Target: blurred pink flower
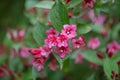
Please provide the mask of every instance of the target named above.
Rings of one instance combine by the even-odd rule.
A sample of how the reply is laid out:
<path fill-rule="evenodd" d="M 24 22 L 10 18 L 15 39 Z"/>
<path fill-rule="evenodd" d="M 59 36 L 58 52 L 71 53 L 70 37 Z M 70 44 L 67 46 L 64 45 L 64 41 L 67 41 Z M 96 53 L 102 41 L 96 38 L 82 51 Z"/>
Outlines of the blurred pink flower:
<path fill-rule="evenodd" d="M 68 39 L 72 39 L 73 38 L 77 35 L 76 32 L 76 27 L 77 29 L 76 25 L 70 25 L 66 24 L 65 26 L 64 24 L 64 29 L 63 29 L 61 34 L 62 34 L 68 37 Z"/>
<path fill-rule="evenodd" d="M 17 35 L 18 41 L 23 41 L 23 38 L 25 34 L 25 30 L 23 29 L 19 31 L 18 30 Z"/>
<path fill-rule="evenodd" d="M 85 38 L 84 40 L 83 36 L 81 36 L 77 39 L 72 39 L 72 45 L 73 49 L 75 49 L 85 46 Z"/>
<path fill-rule="evenodd" d="M 65 0 L 66 3 L 68 3 L 72 0 Z"/>
<path fill-rule="evenodd" d="M 113 41 L 113 42 L 108 44 L 107 47 L 106 51 L 108 56 L 111 57 L 112 57 L 113 53 L 114 55 L 119 49 L 120 51 L 120 46 L 117 41 Z"/>
<path fill-rule="evenodd" d="M 55 50 L 58 55 L 59 53 L 60 58 L 64 58 L 65 56 L 71 52 L 72 51 L 68 48 L 70 47 L 66 47 L 62 46 L 63 47 L 56 47 L 56 50 Z"/>
<path fill-rule="evenodd" d="M 40 74 L 40 78 L 43 79 L 46 77 L 46 74 L 42 72 Z"/>
<path fill-rule="evenodd" d="M 78 64 L 83 62 L 83 57 L 79 52 L 76 56 L 75 63 Z"/>
<path fill-rule="evenodd" d="M 40 70 L 44 69 L 44 65 L 45 59 L 43 58 L 38 58 L 40 59 L 34 58 L 33 63 L 33 65 L 38 71 L 42 71 Z"/>
<path fill-rule="evenodd" d="M 98 38 L 91 38 L 89 41 L 87 46 L 92 49 L 96 49 L 97 48 L 100 46 L 100 42 Z"/>
<path fill-rule="evenodd" d="M 19 42 L 23 41 L 23 38 L 25 34 L 25 30 L 24 29 L 20 30 L 16 30 L 8 29 L 8 33 L 10 36 L 11 40 L 15 41 L 19 41 Z"/>
<path fill-rule="evenodd" d="M 94 4 L 95 0 L 83 0 L 83 4 L 82 2 L 83 8 L 93 8 L 94 6 Z"/>
<path fill-rule="evenodd" d="M 98 65 L 96 63 L 90 62 L 89 63 L 90 67 L 96 70 L 98 69 Z"/>
<path fill-rule="evenodd" d="M 64 35 L 61 34 L 57 39 L 57 44 L 58 42 L 57 46 L 59 47 L 63 47 L 61 46 L 67 47 L 68 45 L 68 38 Z"/>
<path fill-rule="evenodd" d="M 52 25 L 52 22 L 51 21 L 47 21 L 46 25 Z"/>
<path fill-rule="evenodd" d="M 59 32 L 53 28 L 49 28 L 51 29 L 46 30 L 46 34 L 48 35 L 52 35 L 57 36 L 59 35 Z"/>
<path fill-rule="evenodd" d="M 47 58 L 50 54 L 52 51 L 52 49 L 45 45 L 40 47 L 41 53 L 41 55 Z"/>
<path fill-rule="evenodd" d="M 54 71 L 58 68 L 58 66 L 56 62 L 56 59 L 54 57 L 48 65 L 49 68 Z"/>
<path fill-rule="evenodd" d="M 41 52 L 41 50 L 37 48 L 31 48 L 30 50 L 29 48 L 29 52 L 36 58 L 38 58 L 42 57 Z"/>
<path fill-rule="evenodd" d="M 5 70 L 3 66 L 0 66 L 0 77 L 6 77 L 7 75 L 5 72 Z"/>
<path fill-rule="evenodd" d="M 18 56 L 18 52 L 14 47 L 13 49 L 12 47 L 11 52 L 12 57 L 17 57 Z"/>
<path fill-rule="evenodd" d="M 95 15 L 93 10 L 89 10 L 91 11 L 88 13 L 88 16 L 92 22 L 99 25 L 103 25 L 104 21 L 105 23 L 105 19 L 106 17 L 102 14 L 100 14 L 96 16 Z"/>
<path fill-rule="evenodd" d="M 27 58 L 29 55 L 29 48 L 25 47 L 21 47 L 19 50 L 19 55 L 23 58 Z"/>
<path fill-rule="evenodd" d="M 53 48 L 52 47 L 57 45 L 57 37 L 53 35 L 48 35 L 48 36 L 45 40 L 45 42 L 48 46 L 49 48 Z"/>
<path fill-rule="evenodd" d="M 100 52 L 98 52 L 96 53 L 98 58 L 103 59 L 104 59 L 104 57 L 102 53 Z"/>
<path fill-rule="evenodd" d="M 72 12 L 68 12 L 68 16 L 71 18 L 73 16 Z"/>

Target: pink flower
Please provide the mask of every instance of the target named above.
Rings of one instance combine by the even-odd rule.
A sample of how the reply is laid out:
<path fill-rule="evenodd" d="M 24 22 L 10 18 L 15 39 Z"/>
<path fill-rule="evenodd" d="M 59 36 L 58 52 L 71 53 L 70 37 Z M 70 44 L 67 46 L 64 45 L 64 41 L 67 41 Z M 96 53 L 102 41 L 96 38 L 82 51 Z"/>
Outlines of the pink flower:
<path fill-rule="evenodd" d="M 5 71 L 5 70 L 4 66 L 0 66 L 0 77 L 6 77 L 7 75 Z"/>
<path fill-rule="evenodd" d="M 72 0 L 65 0 L 66 3 L 68 3 Z"/>
<path fill-rule="evenodd" d="M 47 21 L 46 25 L 52 25 L 52 22 L 51 21 Z"/>
<path fill-rule="evenodd" d="M 120 45 L 116 42 L 118 41 L 113 41 L 113 42 L 108 44 L 107 46 L 107 50 L 106 51 L 108 56 L 111 57 L 112 57 L 113 53 L 114 55 L 119 49 L 120 51 Z"/>
<path fill-rule="evenodd" d="M 73 16 L 72 12 L 68 12 L 68 16 L 71 18 Z"/>
<path fill-rule="evenodd" d="M 53 28 L 49 28 L 51 29 L 46 30 L 46 34 L 48 35 L 52 35 L 57 36 L 59 35 L 59 32 Z"/>
<path fill-rule="evenodd" d="M 58 68 L 58 66 L 56 62 L 56 59 L 54 57 L 52 60 L 48 65 L 49 68 L 54 71 Z"/>
<path fill-rule="evenodd" d="M 23 41 L 23 38 L 25 34 L 25 30 L 23 29 L 19 31 L 18 30 L 17 35 L 18 41 Z"/>
<path fill-rule="evenodd" d="M 88 16 L 92 22 L 99 25 L 103 25 L 103 24 L 105 21 L 105 16 L 102 14 L 100 14 L 97 16 L 96 17 L 93 10 L 89 10 L 91 11 L 88 13 Z"/>
<path fill-rule="evenodd" d="M 76 56 L 75 64 L 76 62 L 76 64 L 84 62 L 83 61 L 83 56 L 82 55 L 78 53 Z"/>
<path fill-rule="evenodd" d="M 47 58 L 52 51 L 52 49 L 45 45 L 40 47 L 41 53 L 41 55 Z"/>
<path fill-rule="evenodd" d="M 104 59 L 104 57 L 102 53 L 100 52 L 98 52 L 96 53 L 98 58 L 100 59 Z"/>
<path fill-rule="evenodd" d="M 96 70 L 98 69 L 98 65 L 96 63 L 90 62 L 89 63 L 90 67 Z"/>
<path fill-rule="evenodd" d="M 76 32 L 76 25 L 70 25 L 66 24 L 65 26 L 64 24 L 64 29 L 63 29 L 61 34 L 62 34 L 68 37 L 68 39 L 72 39 L 73 38 L 77 35 Z"/>
<path fill-rule="evenodd" d="M 91 38 L 88 43 L 88 47 L 92 49 L 95 49 L 99 47 L 100 46 L 100 42 L 98 38 Z"/>
<path fill-rule="evenodd" d="M 18 55 L 18 53 L 16 49 L 14 47 L 13 49 L 12 47 L 11 52 L 12 57 L 17 57 Z"/>
<path fill-rule="evenodd" d="M 25 47 L 21 47 L 19 50 L 19 55 L 23 58 L 27 58 L 29 55 L 29 48 Z"/>
<path fill-rule="evenodd" d="M 83 4 L 82 2 L 83 6 L 83 8 L 93 8 L 94 6 L 94 4 L 95 0 L 83 0 Z"/>
<path fill-rule="evenodd" d="M 72 41 L 72 45 L 73 49 L 75 49 L 85 46 L 85 39 L 81 36 L 77 39 L 73 39 Z"/>
<path fill-rule="evenodd" d="M 52 35 L 48 35 L 48 36 L 45 40 L 45 42 L 48 46 L 49 48 L 53 48 L 52 47 L 57 45 L 57 37 Z"/>
<path fill-rule="evenodd" d="M 45 60 L 44 58 L 40 58 L 38 59 L 34 59 L 33 62 L 33 66 L 36 67 L 37 70 L 40 71 L 44 68 L 44 64 Z"/>
<path fill-rule="evenodd" d="M 10 36 L 11 40 L 16 41 L 21 41 L 19 42 L 23 41 L 23 38 L 25 34 L 25 30 L 24 29 L 20 30 L 16 30 L 14 31 L 10 29 L 8 29 L 8 33 Z"/>
<path fill-rule="evenodd" d="M 70 47 L 66 47 L 62 46 L 63 47 L 56 47 L 56 50 L 55 50 L 58 55 L 59 53 L 60 58 L 64 58 L 65 56 L 71 52 L 69 48 Z"/>
<path fill-rule="evenodd" d="M 34 57 L 37 58 L 39 58 L 43 55 L 41 55 L 41 50 L 36 48 L 32 48 L 28 51 L 31 52 Z"/>
<path fill-rule="evenodd" d="M 57 44 L 58 42 L 57 46 L 59 47 L 63 47 L 61 46 L 67 47 L 68 45 L 68 38 L 64 35 L 61 34 L 57 39 Z"/>

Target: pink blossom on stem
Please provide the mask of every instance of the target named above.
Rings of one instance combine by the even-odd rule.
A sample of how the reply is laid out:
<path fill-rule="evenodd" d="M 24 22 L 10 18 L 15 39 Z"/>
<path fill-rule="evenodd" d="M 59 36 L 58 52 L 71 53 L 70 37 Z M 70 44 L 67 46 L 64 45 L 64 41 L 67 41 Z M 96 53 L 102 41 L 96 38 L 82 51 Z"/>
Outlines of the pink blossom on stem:
<path fill-rule="evenodd" d="M 93 8 L 94 6 L 94 4 L 95 0 L 83 0 L 82 4 L 83 6 L 83 8 Z"/>
<path fill-rule="evenodd" d="M 57 36 L 59 35 L 59 32 L 53 28 L 49 28 L 51 29 L 46 30 L 46 34 L 48 35 L 52 35 Z"/>
<path fill-rule="evenodd" d="M 119 49 L 120 51 L 120 45 L 116 42 L 118 41 L 113 41 L 113 42 L 108 44 L 107 46 L 107 50 L 106 51 L 108 56 L 111 57 L 112 57 L 113 53 L 114 55 Z"/>
<path fill-rule="evenodd" d="M 5 72 L 4 67 L 2 66 L 0 66 L 0 77 L 6 77 L 7 75 Z"/>
<path fill-rule="evenodd" d="M 98 65 L 96 63 L 90 62 L 89 63 L 90 67 L 96 70 L 98 69 Z"/>
<path fill-rule="evenodd" d="M 11 52 L 12 57 L 17 57 L 18 55 L 18 53 L 16 49 L 14 47 L 13 49 L 12 47 Z"/>
<path fill-rule="evenodd" d="M 73 16 L 72 12 L 68 12 L 68 16 L 71 18 Z"/>
<path fill-rule="evenodd" d="M 41 50 L 36 48 L 32 48 L 28 50 L 30 51 L 29 52 L 36 58 L 40 58 L 42 55 L 41 54 Z"/>
<path fill-rule="evenodd" d="M 62 34 L 68 37 L 68 39 L 72 39 L 73 38 L 77 35 L 76 32 L 76 27 L 77 29 L 76 25 L 70 25 L 66 24 L 65 26 L 64 24 L 64 29 L 63 29 L 61 34 Z"/>
<path fill-rule="evenodd" d="M 68 45 L 68 38 L 64 35 L 61 34 L 57 39 L 57 44 L 58 42 L 57 46 L 59 47 L 63 47 L 61 46 L 67 47 Z"/>
<path fill-rule="evenodd" d="M 44 64 L 45 60 L 44 58 L 40 58 L 38 59 L 34 59 L 33 62 L 33 66 L 36 67 L 37 70 L 40 71 L 44 68 Z"/>
<path fill-rule="evenodd" d="M 41 53 L 41 55 L 47 58 L 50 54 L 52 51 L 52 49 L 45 45 L 40 47 Z"/>
<path fill-rule="evenodd" d="M 98 52 L 96 53 L 98 58 L 103 59 L 104 59 L 104 57 L 102 53 L 100 52 Z"/>
<path fill-rule="evenodd" d="M 103 25 L 104 21 L 105 23 L 105 19 L 106 17 L 102 14 L 98 14 L 96 17 L 93 10 L 89 10 L 91 11 L 88 13 L 88 16 L 92 22 L 99 25 Z"/>
<path fill-rule="evenodd" d="M 53 48 L 52 47 L 57 45 L 57 37 L 53 35 L 48 35 L 48 36 L 45 40 L 45 42 L 48 46 L 49 48 Z"/>
<path fill-rule="evenodd" d="M 29 55 L 29 48 L 25 47 L 21 47 L 19 50 L 19 55 L 23 58 L 27 58 Z"/>
<path fill-rule="evenodd" d="M 91 38 L 89 41 L 87 46 L 92 49 L 96 49 L 97 48 L 100 46 L 100 42 L 98 38 Z"/>
<path fill-rule="evenodd" d="M 56 47 L 56 51 L 55 49 L 56 53 L 58 53 L 60 57 L 60 58 L 64 58 L 65 56 L 71 52 L 72 51 L 68 48 L 70 47 L 66 47 L 62 46 L 63 47 Z"/>
<path fill-rule="evenodd" d="M 81 36 L 77 39 L 72 39 L 72 45 L 73 49 L 75 49 L 85 46 L 85 39 Z"/>
<path fill-rule="evenodd" d="M 54 71 L 58 68 L 58 66 L 56 62 L 56 59 L 54 57 L 52 60 L 48 65 L 49 68 Z"/>
<path fill-rule="evenodd" d="M 65 0 L 66 3 L 68 3 L 72 0 Z"/>
<path fill-rule="evenodd" d="M 25 34 L 25 30 L 23 29 L 19 31 L 18 30 L 17 35 L 18 41 L 23 41 L 23 38 Z"/>
<path fill-rule="evenodd" d="M 46 25 L 52 25 L 52 22 L 51 21 L 47 21 Z"/>
<path fill-rule="evenodd" d="M 79 52 L 76 56 L 75 62 L 76 64 L 84 62 L 83 61 L 83 57 Z"/>

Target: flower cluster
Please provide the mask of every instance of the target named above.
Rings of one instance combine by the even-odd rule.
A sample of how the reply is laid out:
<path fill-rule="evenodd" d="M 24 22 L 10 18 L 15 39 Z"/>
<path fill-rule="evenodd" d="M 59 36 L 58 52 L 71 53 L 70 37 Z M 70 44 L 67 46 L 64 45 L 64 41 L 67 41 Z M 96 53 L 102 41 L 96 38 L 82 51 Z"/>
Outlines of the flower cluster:
<path fill-rule="evenodd" d="M 115 53 L 116 55 L 116 51 L 117 53 L 119 49 L 120 51 L 120 44 L 117 43 L 117 41 L 113 41 L 113 42 L 108 44 L 107 47 L 106 52 L 109 57 L 112 57 Z"/>
<path fill-rule="evenodd" d="M 64 28 L 60 31 L 62 32 L 60 33 L 56 30 L 53 28 L 49 28 L 51 29 L 46 30 L 47 38 L 44 40 L 45 44 L 46 45 L 39 47 L 41 48 L 31 48 L 30 51 L 34 57 L 33 58 L 33 64 L 39 71 L 45 67 L 43 66 L 45 61 L 49 56 L 52 53 L 57 54 L 61 57 L 59 58 L 63 58 L 71 52 L 73 48 L 73 50 L 74 50 L 79 48 L 85 46 L 85 38 L 84 40 L 83 36 L 79 36 L 78 39 L 75 39 L 76 35 L 77 37 L 77 31 L 76 33 L 77 26 L 72 24 L 70 25 L 66 24 L 62 27 Z M 71 50 L 69 46 L 70 45 L 72 45 L 72 49 Z"/>

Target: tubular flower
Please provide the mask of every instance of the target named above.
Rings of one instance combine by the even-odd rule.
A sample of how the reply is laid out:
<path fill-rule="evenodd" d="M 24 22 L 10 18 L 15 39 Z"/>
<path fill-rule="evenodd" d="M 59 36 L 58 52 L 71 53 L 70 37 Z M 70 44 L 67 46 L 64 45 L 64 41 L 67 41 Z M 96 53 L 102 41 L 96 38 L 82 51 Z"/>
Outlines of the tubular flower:
<path fill-rule="evenodd" d="M 65 26 L 64 24 L 64 29 L 63 29 L 61 34 L 62 34 L 68 37 L 68 39 L 72 39 L 73 38 L 77 35 L 76 32 L 76 25 L 70 25 L 66 24 Z"/>
<path fill-rule="evenodd" d="M 112 57 L 113 53 L 114 55 L 119 49 L 120 51 L 120 46 L 116 41 L 112 41 L 114 42 L 108 44 L 107 46 L 107 50 L 106 51 L 108 56 L 111 57 Z"/>
<path fill-rule="evenodd" d="M 57 46 L 59 47 L 63 47 L 61 46 L 67 47 L 68 45 L 68 38 L 64 35 L 61 34 L 57 39 L 57 44 L 58 42 Z"/>
<path fill-rule="evenodd" d="M 73 39 L 72 41 L 72 45 L 73 49 L 75 49 L 85 46 L 85 39 L 81 36 L 77 39 Z"/>
<path fill-rule="evenodd" d="M 91 38 L 88 43 L 88 47 L 92 49 L 95 49 L 99 47 L 100 46 L 100 42 L 98 38 Z"/>
<path fill-rule="evenodd" d="M 83 6 L 83 8 L 93 8 L 94 6 L 94 4 L 95 0 L 83 0 L 83 4 L 82 2 Z"/>
<path fill-rule="evenodd" d="M 56 47 L 56 50 L 55 51 L 57 52 L 60 57 L 60 58 L 64 58 L 65 56 L 71 52 L 69 48 L 70 47 L 66 47 L 62 46 L 63 47 Z"/>
<path fill-rule="evenodd" d="M 48 46 L 49 48 L 53 48 L 52 47 L 57 45 L 57 37 L 52 35 L 48 35 L 48 36 L 45 40 L 45 42 Z"/>

